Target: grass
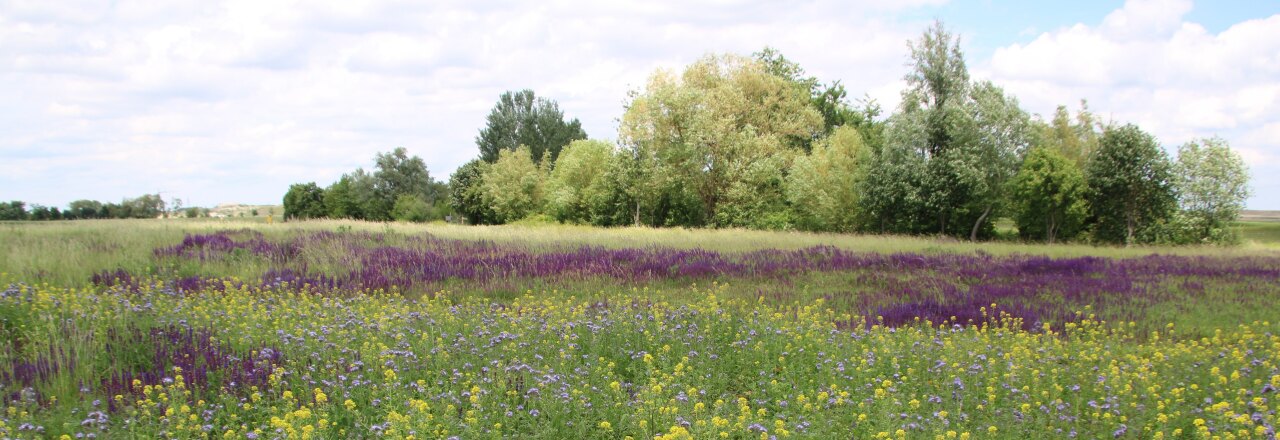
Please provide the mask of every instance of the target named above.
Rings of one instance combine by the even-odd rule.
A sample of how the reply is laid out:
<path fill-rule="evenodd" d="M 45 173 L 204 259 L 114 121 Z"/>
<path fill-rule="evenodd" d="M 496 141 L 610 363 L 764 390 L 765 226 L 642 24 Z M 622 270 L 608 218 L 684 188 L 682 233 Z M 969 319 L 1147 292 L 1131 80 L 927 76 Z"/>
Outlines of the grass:
<path fill-rule="evenodd" d="M 464 226 L 440 223 L 427 224 L 381 223 L 340 220 L 325 220 L 268 224 L 261 219 L 175 219 L 171 220 L 97 220 L 0 223 L 0 270 L 32 282 L 46 282 L 62 286 L 82 286 L 94 273 L 121 268 L 140 274 L 163 272 L 152 258 L 151 250 L 179 242 L 185 234 L 245 228 L 261 232 L 270 239 L 278 239 L 303 232 L 344 230 L 394 233 L 402 235 L 430 234 L 441 238 L 489 241 L 541 249 L 588 245 L 621 248 L 663 247 L 738 252 L 765 249 L 798 249 L 822 245 L 863 252 L 940 254 L 947 253 L 970 254 L 980 252 L 995 255 L 1025 254 L 1058 257 L 1096 256 L 1114 258 L 1128 258 L 1155 254 L 1223 256 L 1275 255 L 1280 246 L 1280 223 L 1245 223 L 1241 226 L 1247 244 L 1237 247 L 1202 246 L 1196 247 L 1124 247 L 1065 244 L 1052 245 L 1004 242 L 973 243 L 945 238 L 779 232 L 736 229 L 701 230 L 639 227 L 609 228 L 569 225 Z M 234 275 L 250 275 L 261 270 L 248 268 Z"/>

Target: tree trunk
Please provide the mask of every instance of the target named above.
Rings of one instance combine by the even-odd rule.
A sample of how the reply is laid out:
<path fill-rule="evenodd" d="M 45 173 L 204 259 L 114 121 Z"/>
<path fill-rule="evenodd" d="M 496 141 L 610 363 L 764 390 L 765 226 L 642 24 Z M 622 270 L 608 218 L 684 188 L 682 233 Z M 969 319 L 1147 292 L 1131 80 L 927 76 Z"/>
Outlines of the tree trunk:
<path fill-rule="evenodd" d="M 1134 231 L 1135 227 L 1133 218 L 1130 216 L 1126 216 L 1126 239 L 1125 241 L 1126 247 L 1132 246 L 1134 238 Z"/>
<path fill-rule="evenodd" d="M 1046 241 L 1051 244 L 1055 242 L 1056 234 L 1053 217 L 1054 216 L 1050 215 L 1046 217 Z"/>
<path fill-rule="evenodd" d="M 984 210 L 982 214 L 972 227 L 970 237 L 970 241 L 977 241 L 977 236 L 978 230 L 992 210 L 992 206 L 987 206 Z"/>

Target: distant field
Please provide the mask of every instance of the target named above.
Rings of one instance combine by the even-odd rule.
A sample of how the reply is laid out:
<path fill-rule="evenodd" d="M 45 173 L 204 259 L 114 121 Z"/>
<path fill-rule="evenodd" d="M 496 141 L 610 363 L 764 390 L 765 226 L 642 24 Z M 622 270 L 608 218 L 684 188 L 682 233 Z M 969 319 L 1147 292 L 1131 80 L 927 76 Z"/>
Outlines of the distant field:
<path fill-rule="evenodd" d="M 1280 222 L 1241 222 L 1246 245 L 1235 247 L 1116 247 L 962 242 L 948 239 L 747 231 L 591 227 L 535 224 L 480 227 L 325 221 L 269 223 L 263 218 L 0 223 L 0 393 L 0 438 L 545 438 L 549 439 L 992 438 L 1271 438 L 1277 418 L 1270 406 L 1280 383 Z"/>
<path fill-rule="evenodd" d="M 1240 220 L 1244 222 L 1280 222 L 1280 211 L 1247 210 L 1242 212 Z"/>

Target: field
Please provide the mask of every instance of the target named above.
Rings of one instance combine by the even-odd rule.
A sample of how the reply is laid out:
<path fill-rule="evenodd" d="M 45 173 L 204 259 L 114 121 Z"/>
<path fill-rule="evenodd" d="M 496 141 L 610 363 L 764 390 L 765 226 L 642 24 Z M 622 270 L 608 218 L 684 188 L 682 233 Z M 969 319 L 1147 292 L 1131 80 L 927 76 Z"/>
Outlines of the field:
<path fill-rule="evenodd" d="M 6 401 L 0 425 L 2 438 L 697 438 L 1275 438 L 1277 389 L 1280 385 L 1280 223 L 1242 222 L 1245 244 L 1239 247 L 1132 248 L 961 242 L 937 239 L 764 232 L 522 225 L 475 227 L 323 221 L 281 224 L 250 219 L 44 222 L 0 224 L 0 329 L 7 342 L 0 351 L 0 381 Z"/>

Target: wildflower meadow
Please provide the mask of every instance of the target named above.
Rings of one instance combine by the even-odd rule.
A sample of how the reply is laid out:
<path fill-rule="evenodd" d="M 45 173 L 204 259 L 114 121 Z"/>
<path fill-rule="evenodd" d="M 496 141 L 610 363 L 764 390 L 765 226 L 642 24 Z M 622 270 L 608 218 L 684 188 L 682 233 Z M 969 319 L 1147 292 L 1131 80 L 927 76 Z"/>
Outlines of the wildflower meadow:
<path fill-rule="evenodd" d="M 418 438 L 751 439 L 798 438 L 983 439 L 987 438 L 1274 439 L 1280 372 L 1280 255 L 1268 248 L 1098 248 L 1016 245 L 983 249 L 952 242 L 900 238 L 851 239 L 811 234 L 744 232 L 729 245 L 712 231 L 656 233 L 594 229 L 418 226 L 409 229 L 355 222 L 276 224 L 194 222 L 142 227 L 140 221 L 99 221 L 85 226 L 7 225 L 0 279 L 0 385 L 4 400 L 0 438 Z"/>

